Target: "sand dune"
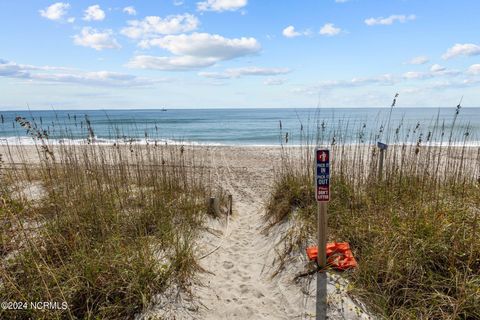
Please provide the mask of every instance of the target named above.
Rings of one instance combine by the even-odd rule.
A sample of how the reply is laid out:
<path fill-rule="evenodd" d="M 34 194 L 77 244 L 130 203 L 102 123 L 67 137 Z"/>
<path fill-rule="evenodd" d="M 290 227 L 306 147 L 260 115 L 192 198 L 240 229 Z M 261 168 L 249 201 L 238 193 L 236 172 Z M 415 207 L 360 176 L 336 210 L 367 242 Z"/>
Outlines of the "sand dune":
<path fill-rule="evenodd" d="M 274 276 L 274 272 L 278 267 L 277 254 L 282 248 L 282 238 L 291 226 L 286 223 L 265 232 L 264 211 L 264 203 L 271 190 L 276 162 L 280 155 L 280 148 L 240 147 L 195 147 L 199 162 L 212 169 L 212 179 L 233 196 L 233 215 L 225 219 L 210 221 L 210 232 L 204 232 L 198 240 L 197 253 L 202 270 L 192 285 L 189 293 L 174 287 L 167 292 L 158 296 L 151 308 L 137 318 L 141 319 L 156 318 L 179 319 L 316 319 L 316 276 L 313 275 L 294 282 L 295 275 L 305 270 L 307 262 L 304 252 L 295 252 L 292 260 L 280 274 Z M 358 302 L 354 302 L 347 292 L 347 281 L 337 274 L 328 273 L 328 314 L 330 319 L 363 319 L 370 318 Z M 26 159 L 12 157 L 15 162 L 38 162 L 38 155 L 32 150 L 22 153 L 30 156 Z M 0 153 L 6 153 L 5 149 L 0 149 Z"/>

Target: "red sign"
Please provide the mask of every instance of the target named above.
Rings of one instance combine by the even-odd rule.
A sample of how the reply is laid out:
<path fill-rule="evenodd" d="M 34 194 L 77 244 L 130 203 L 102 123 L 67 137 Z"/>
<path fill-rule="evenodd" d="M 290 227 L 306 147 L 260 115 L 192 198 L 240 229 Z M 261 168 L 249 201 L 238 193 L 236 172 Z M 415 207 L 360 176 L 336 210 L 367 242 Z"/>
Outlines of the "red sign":
<path fill-rule="evenodd" d="M 328 202 L 330 199 L 330 155 L 328 149 L 321 149 L 317 148 L 315 152 L 316 152 L 316 198 L 318 202 Z"/>

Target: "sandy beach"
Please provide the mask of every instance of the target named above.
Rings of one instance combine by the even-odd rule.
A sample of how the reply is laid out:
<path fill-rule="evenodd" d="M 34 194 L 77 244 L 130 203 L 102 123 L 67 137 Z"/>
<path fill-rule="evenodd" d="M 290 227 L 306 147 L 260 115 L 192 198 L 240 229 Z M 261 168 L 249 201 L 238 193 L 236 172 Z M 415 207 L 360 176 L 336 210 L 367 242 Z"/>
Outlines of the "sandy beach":
<path fill-rule="evenodd" d="M 158 296 L 149 309 L 138 315 L 138 319 L 162 318 L 173 319 L 314 319 L 316 312 L 316 275 L 293 280 L 296 275 L 305 271 L 308 263 L 305 253 L 301 251 L 291 253 L 288 261 L 278 274 L 279 255 L 285 244 L 284 240 L 295 227 L 289 221 L 266 230 L 265 213 L 265 203 L 272 189 L 275 175 L 281 163 L 282 149 L 278 147 L 204 146 L 185 146 L 184 153 L 197 168 L 202 167 L 207 170 L 209 179 L 233 197 L 233 215 L 215 219 L 209 218 L 207 231 L 201 233 L 194 251 L 201 269 L 187 291 L 174 288 Z M 359 301 L 348 293 L 348 282 L 342 273 L 328 272 L 328 314 L 331 319 L 363 319 L 374 318 Z M 34 146 L 16 146 L 0 146 L 5 168 L 11 166 L 34 165 L 39 163 L 39 154 Z M 124 145 L 119 147 L 127 162 L 135 164 L 137 157 L 160 150 L 137 145 L 134 149 Z M 115 146 L 72 146 L 79 153 L 94 149 L 108 154 Z M 474 148 L 468 150 L 467 160 L 475 162 L 478 150 Z M 294 156 L 302 154 L 301 148 L 288 148 L 287 152 Z M 475 166 L 468 165 L 474 175 L 478 170 Z M 58 154 L 62 149 L 53 145 L 53 151 Z M 347 150 L 344 154 L 347 158 L 351 151 Z M 366 147 L 363 153 L 368 154 Z"/>
<path fill-rule="evenodd" d="M 307 261 L 304 252 L 295 252 L 293 262 L 286 265 L 285 269 L 276 276 L 275 272 L 279 266 L 278 255 L 283 245 L 283 239 L 292 226 L 287 223 L 265 231 L 264 205 L 271 189 L 276 169 L 280 163 L 281 151 L 279 147 L 210 147 L 186 147 L 186 153 L 191 152 L 195 154 L 195 161 L 209 170 L 211 179 L 233 197 L 233 216 L 210 220 L 208 224 L 211 231 L 202 233 L 198 240 L 196 252 L 202 272 L 198 274 L 190 289 L 190 295 L 182 291 L 176 291 L 159 297 L 158 302 L 138 318 L 145 319 L 158 316 L 170 319 L 309 319 L 315 318 L 316 285 L 315 276 L 303 278 L 299 281 L 294 281 L 295 275 L 304 271 Z M 368 318 L 367 314 L 346 292 L 347 284 L 340 274 L 328 273 L 329 305 L 328 314 L 334 319 L 361 319 Z M 38 163 L 39 159 L 34 146 L 11 146 L 10 151 L 2 145 L 0 153 L 12 155 L 4 158 L 5 166 Z M 134 157 L 125 146 L 125 154 L 133 157 L 128 161 L 134 161 Z M 86 146 L 76 146 L 77 152 L 81 152 Z M 298 153 L 299 149 L 294 148 L 292 153 Z M 113 148 L 102 146 L 97 148 Z"/>

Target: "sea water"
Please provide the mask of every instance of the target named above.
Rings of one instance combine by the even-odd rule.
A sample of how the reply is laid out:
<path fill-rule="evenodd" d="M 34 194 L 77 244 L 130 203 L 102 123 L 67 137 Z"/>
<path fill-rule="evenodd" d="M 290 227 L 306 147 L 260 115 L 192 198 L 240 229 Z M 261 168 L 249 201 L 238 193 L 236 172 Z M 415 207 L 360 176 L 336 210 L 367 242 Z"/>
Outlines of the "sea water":
<path fill-rule="evenodd" d="M 451 140 L 457 144 L 479 145 L 480 135 L 480 108 L 390 108 L 322 108 L 312 109 L 300 108 L 278 109 L 214 109 L 124 110 L 88 110 L 0 111 L 0 144 L 35 144 L 32 131 L 28 132 L 16 119 L 23 117 L 39 132 L 45 133 L 51 143 L 87 143 L 92 142 L 109 144 L 121 142 L 132 143 L 147 143 L 152 142 L 211 145 L 249 145 L 256 146 L 295 145 L 307 142 L 312 143 L 374 143 L 377 139 L 392 143 L 414 143 L 418 142 L 443 143 Z"/>

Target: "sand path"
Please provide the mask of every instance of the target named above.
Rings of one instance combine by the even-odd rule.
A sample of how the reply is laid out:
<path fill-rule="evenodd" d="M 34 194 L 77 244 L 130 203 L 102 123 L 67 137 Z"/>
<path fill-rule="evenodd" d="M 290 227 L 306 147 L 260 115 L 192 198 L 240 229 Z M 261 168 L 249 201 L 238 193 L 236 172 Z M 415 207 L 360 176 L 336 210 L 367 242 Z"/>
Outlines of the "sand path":
<path fill-rule="evenodd" d="M 271 230 L 268 234 L 264 232 L 264 203 L 271 191 L 274 175 L 275 159 L 279 158 L 279 149 L 253 149 L 241 153 L 241 157 L 232 149 L 219 147 L 209 149 L 211 165 L 214 169 L 213 178 L 228 192 L 233 195 L 234 205 L 234 215 L 228 219 L 228 223 L 218 224 L 213 228 L 224 231 L 221 236 L 216 237 L 207 232 L 200 241 L 203 246 L 203 252 L 212 253 L 200 260 L 200 264 L 207 272 L 201 273 L 198 284 L 194 286 L 193 291 L 199 306 L 197 312 L 188 314 L 191 319 L 316 319 L 316 275 L 307 277 L 298 282 L 293 281 L 295 275 L 305 270 L 306 261 L 304 255 L 295 254 L 285 270 L 276 276 L 272 277 L 274 271 L 278 264 L 275 260 L 277 256 L 277 251 L 281 251 L 282 238 L 291 226 L 286 223 Z M 346 293 L 347 283 L 340 275 L 328 272 L 327 284 L 328 296 L 328 319 L 371 319 Z"/>
<path fill-rule="evenodd" d="M 222 149 L 214 149 L 211 154 L 212 164 L 216 169 L 216 177 L 228 192 L 233 195 L 234 203 L 234 214 L 230 219 L 220 247 L 216 252 L 201 260 L 202 267 L 211 272 L 203 275 L 201 281 L 206 285 L 198 290 L 204 291 L 199 295 L 204 306 L 199 313 L 199 318 L 206 319 L 291 319 L 296 317 L 297 308 L 291 305 L 290 295 L 278 281 L 271 279 L 272 263 L 274 253 L 272 240 L 262 232 L 265 225 L 263 218 L 263 210 L 266 191 L 270 186 L 273 176 L 272 163 L 250 165 L 243 162 L 244 167 L 232 166 L 232 162 Z"/>

